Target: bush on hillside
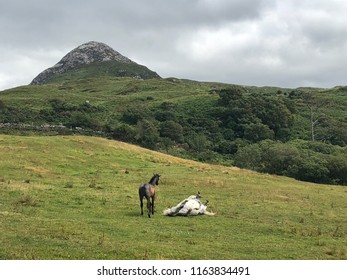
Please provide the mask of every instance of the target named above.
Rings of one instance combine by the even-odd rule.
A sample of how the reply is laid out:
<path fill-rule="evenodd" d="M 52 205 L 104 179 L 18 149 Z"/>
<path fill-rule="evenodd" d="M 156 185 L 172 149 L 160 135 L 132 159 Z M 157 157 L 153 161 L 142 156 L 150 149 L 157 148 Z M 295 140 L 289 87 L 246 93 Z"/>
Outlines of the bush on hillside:
<path fill-rule="evenodd" d="M 284 143 L 266 140 L 259 143 L 252 144 L 239 149 L 235 155 L 234 159 L 237 166 L 262 172 L 292 177 L 300 180 L 318 183 L 326 183 L 347 185 L 347 150 L 342 148 L 338 149 L 332 145 L 307 141 L 296 141 Z"/>

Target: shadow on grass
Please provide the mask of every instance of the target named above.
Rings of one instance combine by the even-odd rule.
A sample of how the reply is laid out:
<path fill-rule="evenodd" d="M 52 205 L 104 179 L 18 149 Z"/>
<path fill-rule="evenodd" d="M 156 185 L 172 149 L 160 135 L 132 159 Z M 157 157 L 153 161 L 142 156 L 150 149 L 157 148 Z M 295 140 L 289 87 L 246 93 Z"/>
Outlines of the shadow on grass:
<path fill-rule="evenodd" d="M 142 216 L 139 209 L 139 211 L 125 212 L 125 216 L 130 217 L 132 217 L 147 218 L 148 220 L 147 213 L 145 210 L 144 213 Z M 154 215 L 151 215 L 151 218 L 155 218 L 156 216 L 160 216 L 160 214 L 156 213 L 156 210 Z"/>

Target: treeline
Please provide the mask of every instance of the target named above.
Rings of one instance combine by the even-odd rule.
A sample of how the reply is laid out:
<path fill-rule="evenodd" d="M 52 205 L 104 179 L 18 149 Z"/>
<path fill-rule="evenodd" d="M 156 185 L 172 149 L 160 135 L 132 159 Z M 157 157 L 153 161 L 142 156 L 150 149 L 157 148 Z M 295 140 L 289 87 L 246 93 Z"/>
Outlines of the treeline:
<path fill-rule="evenodd" d="M 51 99 L 47 107 L 35 112 L 29 109 L 8 106 L 0 99 L 0 123 L 27 123 L 60 125 L 69 128 L 80 128 L 79 133 L 85 131 L 89 136 L 93 130 L 98 135 L 139 145 L 183 157 L 209 162 L 233 165 L 258 171 L 292 177 L 300 180 L 323 183 L 347 185 L 347 129 L 346 120 L 334 111 L 333 99 L 308 91 L 294 90 L 283 92 L 279 90 L 273 93 L 258 93 L 239 86 L 233 86 L 223 89 L 213 89 L 210 93 L 211 97 L 205 102 L 201 99 L 197 98 L 185 103 L 167 101 L 158 103 L 150 95 L 140 104 L 132 105 L 129 101 L 129 107 L 114 112 L 110 107 L 96 106 L 86 102 L 76 105 L 69 104 L 65 101 L 57 98 Z"/>
<path fill-rule="evenodd" d="M 240 167 L 273 174 L 283 175 L 310 182 L 347 185 L 347 130 L 346 123 L 326 114 L 322 106 L 327 105 L 326 101 L 317 98 L 314 94 L 295 91 L 265 95 L 250 93 L 241 87 L 233 87 L 215 92 L 219 97 L 216 103 L 208 108 L 197 107 L 185 112 L 176 104 L 165 102 L 154 108 L 150 108 L 143 106 L 131 107 L 126 110 L 117 125 L 108 128 L 114 138 L 139 144 L 152 149 L 160 149 L 170 153 L 203 161 L 235 165 Z"/>
<path fill-rule="evenodd" d="M 347 185 L 347 149 L 337 146 L 316 141 L 295 140 L 284 143 L 277 141 L 265 140 L 258 143 L 253 144 L 240 148 L 235 155 L 235 162 L 237 166 L 248 169 L 274 174 L 282 175 L 295 178 L 299 180 L 308 181 L 318 183 L 336 184 Z"/>

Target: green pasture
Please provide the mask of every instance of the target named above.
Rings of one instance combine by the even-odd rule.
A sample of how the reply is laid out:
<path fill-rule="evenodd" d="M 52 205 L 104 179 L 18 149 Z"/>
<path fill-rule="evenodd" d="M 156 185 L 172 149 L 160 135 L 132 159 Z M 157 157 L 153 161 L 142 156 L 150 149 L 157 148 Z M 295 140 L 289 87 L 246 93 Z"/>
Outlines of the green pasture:
<path fill-rule="evenodd" d="M 231 167 L 205 164 L 173 157 L 120 142 L 93 137 L 79 136 L 14 136 L 0 135 L 0 259 L 192 259 L 347 259 L 347 187 L 314 184 L 297 181 L 289 178 L 256 173 Z M 209 210 L 215 212 L 216 216 L 180 217 L 167 217 L 162 215 L 163 209 L 174 205 L 198 191 L 202 192 L 203 200 L 209 200 Z M 161 173 L 161 179 L 157 188 L 156 213 L 151 219 L 140 215 L 138 186 L 149 180 L 153 173 Z"/>

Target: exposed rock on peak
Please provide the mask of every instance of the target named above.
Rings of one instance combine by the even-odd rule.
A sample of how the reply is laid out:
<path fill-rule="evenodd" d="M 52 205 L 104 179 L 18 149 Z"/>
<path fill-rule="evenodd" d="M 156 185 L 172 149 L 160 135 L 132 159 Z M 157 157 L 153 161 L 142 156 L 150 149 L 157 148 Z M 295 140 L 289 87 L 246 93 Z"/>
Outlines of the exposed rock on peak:
<path fill-rule="evenodd" d="M 86 43 L 81 45 L 76 48 L 63 57 L 61 61 L 53 67 L 59 67 L 63 66 L 73 68 L 77 66 L 82 65 L 89 64 L 95 62 L 111 61 L 112 60 L 125 63 L 134 63 L 133 61 L 122 55 L 105 44 L 93 41 Z"/>
<path fill-rule="evenodd" d="M 98 65 L 101 73 L 102 71 L 103 62 L 108 67 L 104 72 L 111 76 L 127 76 L 145 79 L 152 78 L 161 78 L 156 73 L 148 69 L 144 66 L 139 65 L 128 58 L 122 55 L 107 45 L 99 42 L 92 41 L 81 45 L 71 51 L 67 54 L 55 65 L 41 72 L 31 83 L 31 85 L 36 84 L 43 84 L 58 76 L 73 70 L 75 70 L 94 63 L 102 63 Z M 117 64 L 117 71 L 110 71 L 110 62 Z M 113 64 L 112 69 L 114 70 L 115 66 Z M 88 75 L 89 78 L 92 75 Z M 121 69 L 123 65 L 123 69 Z"/>

